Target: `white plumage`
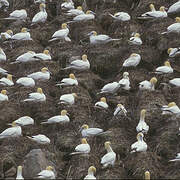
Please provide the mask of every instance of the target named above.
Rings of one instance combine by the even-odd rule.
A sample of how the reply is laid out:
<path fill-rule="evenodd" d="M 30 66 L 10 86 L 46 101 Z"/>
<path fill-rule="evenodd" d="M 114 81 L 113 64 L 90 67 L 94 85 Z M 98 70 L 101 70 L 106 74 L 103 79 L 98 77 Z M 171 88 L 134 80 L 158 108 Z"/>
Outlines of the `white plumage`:
<path fill-rule="evenodd" d="M 112 93 L 113 94 L 114 93 L 119 89 L 120 85 L 118 82 L 113 82 L 111 83 L 106 84 L 103 88 L 102 88 L 100 93 Z"/>
<path fill-rule="evenodd" d="M 50 140 L 47 136 L 40 134 L 39 134 L 31 137 L 27 136 L 27 137 L 33 141 L 37 142 L 37 143 L 45 145 L 43 144 L 50 144 Z"/>
<path fill-rule="evenodd" d="M 85 176 L 84 180 L 96 180 L 96 176 L 95 178 L 94 173 L 96 172 L 96 168 L 94 166 L 90 166 L 92 167 L 89 167 L 88 171 L 88 175 Z"/>
<path fill-rule="evenodd" d="M 0 94 L 0 101 L 8 101 L 7 91 L 6 90 L 2 90 Z"/>
<path fill-rule="evenodd" d="M 131 18 L 129 14 L 125 12 L 119 12 L 117 13 L 116 13 L 113 15 L 109 13 L 110 16 L 114 19 L 120 21 L 129 21 Z"/>
<path fill-rule="evenodd" d="M 142 41 L 140 37 L 140 34 L 139 33 L 135 33 L 135 35 L 134 36 L 130 38 L 128 42 L 133 45 L 142 45 Z"/>
<path fill-rule="evenodd" d="M 8 71 L 0 67 L 0 73 L 4 75 L 7 75 L 8 73 Z"/>
<path fill-rule="evenodd" d="M 4 49 L 0 48 L 0 61 L 6 61 L 6 55 L 3 50 Z"/>
<path fill-rule="evenodd" d="M 45 61 L 50 60 L 52 59 L 50 54 L 49 51 L 50 50 L 44 50 L 43 53 L 37 53 L 33 55 L 33 58 L 36 60 L 41 60 Z"/>
<path fill-rule="evenodd" d="M 60 103 L 72 105 L 75 103 L 75 97 L 76 97 L 78 96 L 74 93 L 70 94 L 65 94 L 60 97 Z"/>
<path fill-rule="evenodd" d="M 30 118 L 32 117 L 26 116 L 22 116 L 24 117 L 21 117 L 14 121 L 15 123 L 21 126 L 32 125 L 34 125 L 34 119 Z"/>
<path fill-rule="evenodd" d="M 21 32 L 13 35 L 11 38 L 13 40 L 32 40 L 30 33 L 29 33 L 27 28 L 22 28 Z"/>
<path fill-rule="evenodd" d="M 141 57 L 139 54 L 133 53 L 132 53 L 129 58 L 125 60 L 122 66 L 125 67 L 131 67 L 131 66 L 135 67 L 140 63 Z"/>
<path fill-rule="evenodd" d="M 32 51 L 29 51 L 17 57 L 15 63 L 18 62 L 28 62 L 36 60 L 32 57 L 36 54 L 36 53 Z"/>
<path fill-rule="evenodd" d="M 76 16 L 82 14 L 84 14 L 83 10 L 82 12 L 82 8 L 83 7 L 79 6 L 75 9 L 71 9 L 67 11 L 66 15 L 71 16 Z"/>
<path fill-rule="evenodd" d="M 99 135 L 103 133 L 103 129 L 97 128 L 89 128 L 89 126 L 85 124 L 81 127 L 81 129 L 80 130 L 83 138 L 84 137 L 89 137 Z"/>
<path fill-rule="evenodd" d="M 20 9 L 22 10 L 16 10 L 11 13 L 10 14 L 8 18 L 3 18 L 6 19 L 19 20 L 25 20 L 27 17 L 27 13 L 25 9 Z"/>
<path fill-rule="evenodd" d="M 9 8 L 9 4 L 8 0 L 0 0 L 0 8 L 4 7 L 3 6 L 7 8 L 8 6 Z"/>
<path fill-rule="evenodd" d="M 34 79 L 27 77 L 23 77 L 19 78 L 16 82 L 17 84 L 27 87 L 34 87 L 35 86 L 35 82 Z"/>
<path fill-rule="evenodd" d="M 168 51 L 169 57 L 175 57 L 180 55 L 180 48 L 169 48 Z"/>
<path fill-rule="evenodd" d="M 127 111 L 123 105 L 122 104 L 118 104 L 113 114 L 114 116 L 119 115 L 123 115 L 127 116 Z"/>
<path fill-rule="evenodd" d="M 119 81 L 120 88 L 124 89 L 125 90 L 130 90 L 131 86 L 130 88 L 129 74 L 128 72 L 124 72 L 123 74 L 123 78 Z"/>
<path fill-rule="evenodd" d="M 159 66 L 161 67 L 156 68 L 155 73 L 160 74 L 164 74 L 173 73 L 173 69 L 170 64 L 169 61 L 166 61 L 164 64 L 164 66 Z"/>
<path fill-rule="evenodd" d="M 5 77 L 4 77 L 0 79 L 0 85 L 9 86 L 13 86 L 14 84 L 12 80 L 12 75 L 8 74 L 6 79 Z"/>
<path fill-rule="evenodd" d="M 175 102 L 172 102 L 167 105 L 165 105 L 161 107 L 162 112 L 163 116 L 165 114 L 179 114 L 180 113 L 180 109 L 176 104 Z"/>
<path fill-rule="evenodd" d="M 155 89 L 155 84 L 157 83 L 157 79 L 154 77 L 152 78 L 150 79 L 152 80 L 148 81 L 146 80 L 139 83 L 139 89 L 142 90 L 149 90 L 154 91 Z"/>
<path fill-rule="evenodd" d="M 180 153 L 177 153 L 176 157 L 174 158 L 176 159 L 169 160 L 169 162 L 180 161 Z"/>
<path fill-rule="evenodd" d="M 67 1 L 61 4 L 61 8 L 64 10 L 74 9 L 74 4 L 72 0 L 65 0 Z"/>
<path fill-rule="evenodd" d="M 50 166 L 49 166 L 45 169 L 47 170 L 43 170 L 39 173 L 38 174 L 36 178 L 41 179 L 55 179 L 55 173 L 54 175 L 53 168 Z"/>
<path fill-rule="evenodd" d="M 63 78 L 60 83 L 61 84 L 56 84 L 56 85 L 61 87 L 65 86 L 69 86 L 78 85 L 78 82 L 74 75 L 75 74 L 71 74 L 70 73 L 69 78 Z"/>
<path fill-rule="evenodd" d="M 180 87 L 180 78 L 175 78 L 171 80 L 169 80 L 169 83 L 175 86 Z"/>
<path fill-rule="evenodd" d="M 85 13 L 87 14 L 81 14 L 74 17 L 72 21 L 69 22 L 73 22 L 86 21 L 95 19 L 95 14 L 94 16 L 95 13 L 89 10 Z"/>
<path fill-rule="evenodd" d="M 175 3 L 169 7 L 168 12 L 169 13 L 176 13 L 180 12 L 180 1 L 179 1 Z"/>
<path fill-rule="evenodd" d="M 101 108 L 106 109 L 109 107 L 106 101 L 106 98 L 104 97 L 102 97 L 99 102 L 96 102 L 95 104 L 95 108 L 96 106 Z"/>
<path fill-rule="evenodd" d="M 18 166 L 17 171 L 17 173 L 16 180 L 24 180 L 23 176 L 22 175 L 22 166 Z"/>

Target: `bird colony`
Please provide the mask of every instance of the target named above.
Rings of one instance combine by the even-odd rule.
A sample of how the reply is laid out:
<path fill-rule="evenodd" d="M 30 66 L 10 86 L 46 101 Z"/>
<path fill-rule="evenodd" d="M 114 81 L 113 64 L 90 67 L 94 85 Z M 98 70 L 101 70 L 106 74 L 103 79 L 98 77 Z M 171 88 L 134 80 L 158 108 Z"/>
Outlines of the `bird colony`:
<path fill-rule="evenodd" d="M 0 111 L 1 116 L 0 137 L 1 166 L 0 177 L 5 178 L 27 179 L 31 178 L 50 179 L 64 179 L 68 178 L 79 179 L 126 179 L 133 178 L 137 179 L 180 178 L 177 166 L 180 159 L 179 143 L 180 101 L 180 13 L 180 1 L 161 1 L 130 1 L 102 0 L 96 1 L 84 0 L 80 1 L 74 0 L 30 0 L 20 1 L 0 0 Z M 36 156 L 28 158 L 32 150 L 40 150 L 44 154 L 45 162 L 41 158 L 36 161 Z M 14 164 L 10 169 L 5 160 L 9 158 Z"/>

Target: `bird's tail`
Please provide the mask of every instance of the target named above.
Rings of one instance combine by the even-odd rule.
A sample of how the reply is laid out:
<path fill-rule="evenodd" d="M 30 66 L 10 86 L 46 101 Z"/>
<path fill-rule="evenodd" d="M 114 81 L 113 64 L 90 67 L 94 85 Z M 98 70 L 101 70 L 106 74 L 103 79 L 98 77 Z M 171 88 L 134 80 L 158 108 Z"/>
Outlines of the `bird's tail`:
<path fill-rule="evenodd" d="M 57 40 L 59 38 L 54 38 L 52 39 L 51 39 L 47 42 L 51 42 Z"/>
<path fill-rule="evenodd" d="M 180 159 L 171 159 L 173 160 L 169 160 L 169 162 L 180 161 Z"/>
<path fill-rule="evenodd" d="M 71 42 L 71 40 L 67 35 L 65 38 L 65 41 L 70 42 Z"/>
<path fill-rule="evenodd" d="M 70 153 L 69 155 L 73 155 L 84 154 L 83 152 L 72 152 L 74 153 Z"/>
<path fill-rule="evenodd" d="M 12 64 L 20 63 L 20 61 L 15 61 L 13 62 L 9 63 Z"/>
<path fill-rule="evenodd" d="M 102 132 L 98 134 L 97 135 L 97 136 L 101 135 L 105 135 L 113 132 L 111 131 L 104 131 L 106 132 Z"/>
<path fill-rule="evenodd" d="M 69 66 L 65 68 L 61 68 L 64 70 L 71 69 L 71 66 Z"/>
<path fill-rule="evenodd" d="M 164 35 L 162 34 L 167 34 L 167 32 L 163 32 L 160 34 Z"/>
<path fill-rule="evenodd" d="M 137 151 L 133 150 L 130 152 L 131 154 L 135 152 Z"/>
<path fill-rule="evenodd" d="M 43 122 L 39 123 L 41 124 L 49 124 L 49 122 L 47 121 Z"/>
<path fill-rule="evenodd" d="M 26 102 L 29 101 L 33 101 L 33 99 L 26 99 L 22 101 Z"/>

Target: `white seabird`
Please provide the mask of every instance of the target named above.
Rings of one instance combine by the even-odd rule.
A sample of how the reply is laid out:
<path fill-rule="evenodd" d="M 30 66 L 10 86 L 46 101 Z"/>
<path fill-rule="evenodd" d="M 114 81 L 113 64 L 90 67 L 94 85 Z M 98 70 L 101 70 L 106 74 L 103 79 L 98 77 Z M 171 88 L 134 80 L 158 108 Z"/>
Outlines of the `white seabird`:
<path fill-rule="evenodd" d="M 9 7 L 9 4 L 8 0 L 0 0 L 0 8 L 4 7 L 7 8 Z"/>
<path fill-rule="evenodd" d="M 147 151 L 147 145 L 145 141 L 144 143 L 143 136 L 144 138 L 143 132 L 142 134 L 141 132 L 137 134 L 137 140 L 139 140 L 131 145 L 131 151 L 132 149 L 131 153 L 138 152 L 143 152 Z"/>
<path fill-rule="evenodd" d="M 67 24 L 65 23 L 64 22 L 61 26 L 61 29 L 57 31 L 53 34 L 51 40 L 50 38 L 49 42 L 56 40 L 64 39 L 65 41 L 69 41 L 70 43 L 71 39 L 68 37 L 69 31 L 69 29 Z"/>
<path fill-rule="evenodd" d="M 0 96 L 0 100 L 1 102 L 4 101 L 8 101 L 7 90 L 1 90 Z"/>
<path fill-rule="evenodd" d="M 30 33 L 28 31 L 30 30 L 26 28 L 22 28 L 20 33 L 15 34 L 10 38 L 13 40 L 32 40 Z"/>
<path fill-rule="evenodd" d="M 77 145 L 75 149 L 76 152 L 71 153 L 70 155 L 83 154 L 88 154 L 89 153 L 91 148 L 90 147 L 90 146 L 87 142 L 86 138 L 82 138 L 81 140 L 81 144 Z"/>
<path fill-rule="evenodd" d="M 116 160 L 116 154 L 112 149 L 110 145 L 111 144 L 108 140 L 104 145 L 105 145 L 105 150 L 106 148 L 107 152 L 101 159 L 101 165 L 102 163 L 103 167 L 107 167 L 108 165 L 112 165 L 113 166 Z"/>
<path fill-rule="evenodd" d="M 105 97 L 103 97 L 100 99 L 101 100 L 95 103 L 95 107 L 98 107 L 103 109 L 107 109 L 109 106 L 108 105 Z"/>
<path fill-rule="evenodd" d="M 8 40 L 11 39 L 12 35 L 13 37 L 13 31 L 11 30 L 7 30 L 6 32 L 2 32 L 0 35 L 0 39 L 4 40 Z"/>
<path fill-rule="evenodd" d="M 38 174 L 36 178 L 41 179 L 55 179 L 56 178 L 54 172 L 53 171 L 53 167 L 52 166 L 48 166 L 47 168 L 46 166 L 46 170 L 43 170 L 39 173 Z"/>
<path fill-rule="evenodd" d="M 42 60 L 46 61 L 47 60 L 51 60 L 52 59 L 50 54 L 49 50 L 44 50 L 43 53 L 37 53 L 32 57 L 36 60 Z"/>
<path fill-rule="evenodd" d="M 74 4 L 72 0 L 65 0 L 65 2 L 61 4 L 61 9 L 65 10 L 74 9 Z"/>
<path fill-rule="evenodd" d="M 173 68 L 171 66 L 169 61 L 165 61 L 164 66 L 159 66 L 161 67 L 156 68 L 155 73 L 160 74 L 166 74 L 173 73 Z"/>
<path fill-rule="evenodd" d="M 145 173 L 145 180 L 150 180 L 150 173 L 151 172 L 147 171 Z"/>
<path fill-rule="evenodd" d="M 65 70 L 68 69 L 82 70 L 86 70 L 90 69 L 90 64 L 87 58 L 87 55 L 86 54 L 82 55 L 82 60 L 78 60 L 80 59 L 72 61 L 68 67 L 64 68 Z"/>
<path fill-rule="evenodd" d="M 50 118 L 45 122 L 41 122 L 41 124 L 48 124 L 59 123 L 63 123 L 70 122 L 70 120 L 68 116 L 67 115 L 67 111 L 66 110 L 62 110 L 61 113 L 61 115 L 54 116 Z"/>
<path fill-rule="evenodd" d="M 46 5 L 43 3 L 42 2 L 39 6 L 40 12 L 39 12 L 34 16 L 32 20 L 32 24 L 30 25 L 33 25 L 39 23 L 45 23 L 45 22 L 47 19 L 48 14 L 47 13 L 45 7 L 46 9 Z"/>
<path fill-rule="evenodd" d="M 22 135 L 22 131 L 21 127 L 14 122 L 10 125 L 12 125 L 12 127 L 8 128 L 1 133 L 0 135 L 0 139 L 14 137 L 18 137 Z"/>
<path fill-rule="evenodd" d="M 33 141 L 37 142 L 37 143 L 45 145 L 43 144 L 50 144 L 50 139 L 46 136 L 42 134 L 37 134 L 39 135 L 35 135 L 31 137 L 30 136 L 26 136 Z"/>
<path fill-rule="evenodd" d="M 109 93 L 113 94 L 117 92 L 120 86 L 121 85 L 117 82 L 111 82 L 113 83 L 109 83 L 104 86 L 101 90 L 102 91 L 97 94 L 105 93 Z"/>
<path fill-rule="evenodd" d="M 123 115 L 127 116 L 127 111 L 123 105 L 122 104 L 118 104 L 113 114 L 115 116 L 119 115 Z"/>
<path fill-rule="evenodd" d="M 4 49 L 0 48 L 0 63 L 2 61 L 6 61 L 6 55 L 3 50 Z"/>
<path fill-rule="evenodd" d="M 120 21 L 129 21 L 131 18 L 129 14 L 125 12 L 118 12 L 113 15 L 109 13 L 110 16 L 114 19 Z"/>
<path fill-rule="evenodd" d="M 8 71 L 0 67 L 0 74 L 5 75 L 9 74 L 8 73 Z"/>
<path fill-rule="evenodd" d="M 73 105 L 75 103 L 75 99 L 77 96 L 77 94 L 75 93 L 71 93 L 73 94 L 65 94 L 60 97 L 60 103 L 58 104 L 66 104 Z"/>
<path fill-rule="evenodd" d="M 47 0 L 34 0 L 35 5 L 37 3 L 44 3 L 45 5 L 46 1 Z"/>
<path fill-rule="evenodd" d="M 180 113 L 180 109 L 176 104 L 175 102 L 172 102 L 167 105 L 165 105 L 161 107 L 162 113 L 162 115 L 167 114 L 179 114 Z"/>
<path fill-rule="evenodd" d="M 70 73 L 72 74 L 69 74 L 69 78 L 63 78 L 60 83 L 61 84 L 56 84 L 56 86 L 61 86 L 59 87 L 67 86 L 71 86 L 76 85 L 77 87 L 78 83 L 78 82 L 74 74 Z"/>
<path fill-rule="evenodd" d="M 175 86 L 180 87 L 180 78 L 175 78 L 171 80 L 169 80 L 169 82 L 170 84 Z"/>
<path fill-rule="evenodd" d="M 90 166 L 88 169 L 88 175 L 85 176 L 84 180 L 96 180 L 96 176 L 95 178 L 94 174 L 96 172 L 96 168 L 94 166 Z"/>
<path fill-rule="evenodd" d="M 35 80 L 40 80 L 45 81 L 50 79 L 50 73 L 48 69 L 49 68 L 43 67 L 45 68 L 42 68 L 40 72 L 37 72 L 27 75 L 28 78 L 31 78 Z"/>
<path fill-rule="evenodd" d="M 130 88 L 129 74 L 128 72 L 124 72 L 123 74 L 123 78 L 119 81 L 120 88 L 124 89 L 125 90 L 130 90 L 131 86 Z"/>
<path fill-rule="evenodd" d="M 169 160 L 169 162 L 180 161 L 180 153 L 177 153 L 176 157 L 174 158 L 176 159 Z"/>
<path fill-rule="evenodd" d="M 20 126 L 34 125 L 34 119 L 30 118 L 32 117 L 27 116 L 23 116 L 19 118 L 16 120 L 12 122 L 14 122 Z"/>
<path fill-rule="evenodd" d="M 141 56 L 140 55 L 136 53 L 132 53 L 129 58 L 125 60 L 122 66 L 125 67 L 131 67 L 131 66 L 135 67 L 139 64 L 141 60 Z"/>
<path fill-rule="evenodd" d="M 136 131 L 138 132 L 147 133 L 149 130 L 149 126 L 146 124 L 145 119 L 146 110 L 144 109 L 142 109 L 140 115 L 140 119 L 138 125 L 136 127 Z"/>
<path fill-rule="evenodd" d="M 25 99 L 24 102 L 28 101 L 41 102 L 46 101 L 46 97 L 41 88 L 38 88 L 37 91 L 38 92 L 30 93 L 28 99 Z"/>
<path fill-rule="evenodd" d="M 81 14 L 85 14 L 84 13 L 82 9 L 82 6 L 78 6 L 76 9 L 72 9 L 68 10 L 66 14 L 64 15 L 72 16 L 76 16 Z"/>
<path fill-rule="evenodd" d="M 20 9 L 22 10 L 16 10 L 11 13 L 10 14 L 8 18 L 4 18 L 4 19 L 15 20 L 25 20 L 27 17 L 27 13 L 25 9 Z"/>
<path fill-rule="evenodd" d="M 157 82 L 157 78 L 153 77 L 153 79 L 152 77 L 150 81 L 145 80 L 139 83 L 139 89 L 142 90 L 149 90 L 154 91 L 155 89 L 155 85 Z"/>
<path fill-rule="evenodd" d="M 35 82 L 34 79 L 33 79 L 29 77 L 23 77 L 19 78 L 16 82 L 17 84 L 27 87 L 34 87 L 35 86 Z"/>
<path fill-rule="evenodd" d="M 17 171 L 16 180 L 24 180 L 24 177 L 22 175 L 22 166 L 18 166 L 17 169 Z"/>
<path fill-rule="evenodd" d="M 179 47 L 177 48 L 169 48 L 167 52 L 168 52 L 170 58 L 171 57 L 175 57 L 180 55 L 180 48 Z"/>
<path fill-rule="evenodd" d="M 4 77 L 0 79 L 0 85 L 9 86 L 13 86 L 14 84 L 12 79 L 12 75 L 10 74 L 8 74 L 6 79 L 5 77 Z"/>
<path fill-rule="evenodd" d="M 139 33 L 135 33 L 133 37 L 130 38 L 128 42 L 130 43 L 128 44 L 135 45 L 142 45 L 142 41 L 140 37 L 140 34 Z"/>
<path fill-rule="evenodd" d="M 17 57 L 15 62 L 12 62 L 12 64 L 22 62 L 28 62 L 36 60 L 32 57 L 36 54 L 34 51 L 29 51 Z"/>
<path fill-rule="evenodd" d="M 169 15 L 171 13 L 176 13 L 180 12 L 180 1 L 177 1 L 177 2 L 170 6 L 168 10 Z"/>

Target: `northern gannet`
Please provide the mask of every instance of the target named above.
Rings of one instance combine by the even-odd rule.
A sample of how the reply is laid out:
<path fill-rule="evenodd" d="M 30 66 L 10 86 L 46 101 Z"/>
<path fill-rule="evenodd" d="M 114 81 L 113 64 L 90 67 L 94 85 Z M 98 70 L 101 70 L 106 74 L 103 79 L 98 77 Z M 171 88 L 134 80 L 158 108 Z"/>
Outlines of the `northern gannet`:
<path fill-rule="evenodd" d="M 0 0 L 0 8 L 4 7 L 7 8 L 9 7 L 9 4 L 8 0 Z"/>
<path fill-rule="evenodd" d="M 169 83 L 175 86 L 180 87 L 180 78 L 175 78 L 171 80 L 169 80 Z"/>
<path fill-rule="evenodd" d="M 72 74 L 69 74 L 69 78 L 63 78 L 60 83 L 61 84 L 56 84 L 56 85 L 61 87 L 66 86 L 71 86 L 76 85 L 77 87 L 78 83 L 78 82 L 74 74 L 70 73 Z"/>
<path fill-rule="evenodd" d="M 96 168 L 94 166 L 90 166 L 88 169 L 88 175 L 85 176 L 84 180 L 96 180 L 96 176 L 95 178 L 94 174 L 96 172 Z"/>
<path fill-rule="evenodd" d="M 7 90 L 1 90 L 0 97 L 0 101 L 8 101 Z"/>
<path fill-rule="evenodd" d="M 39 12 L 34 16 L 32 20 L 32 24 L 30 25 L 33 25 L 39 23 L 44 23 L 47 19 L 48 14 L 47 13 L 45 7 L 46 9 L 46 5 L 43 3 L 42 2 L 39 6 L 40 12 Z"/>
<path fill-rule="evenodd" d="M 180 153 L 177 153 L 176 157 L 174 158 L 176 159 L 169 160 L 169 162 L 180 161 Z"/>
<path fill-rule="evenodd" d="M 61 113 L 61 115 L 54 116 L 50 118 L 45 122 L 40 123 L 43 124 L 48 124 L 59 123 L 63 123 L 70 122 L 70 120 L 68 116 L 67 115 L 67 111 L 66 110 L 62 110 Z"/>
<path fill-rule="evenodd" d="M 8 71 L 0 67 L 0 74 L 7 75 L 8 73 Z"/>
<path fill-rule="evenodd" d="M 84 13 L 82 9 L 82 6 L 79 6 L 75 9 L 71 9 L 67 11 L 66 15 L 71 16 L 76 16 L 81 14 L 85 14 Z"/>
<path fill-rule="evenodd" d="M 41 179 L 55 179 L 56 178 L 54 172 L 53 171 L 53 167 L 52 166 L 48 166 L 47 168 L 46 166 L 46 170 L 43 170 L 39 173 L 38 174 L 36 178 Z"/>
<path fill-rule="evenodd" d="M 142 90 L 149 90 L 154 91 L 155 89 L 155 84 L 157 83 L 157 79 L 158 78 L 154 77 L 153 78 L 152 77 L 150 81 L 145 80 L 139 83 L 139 89 Z"/>
<path fill-rule="evenodd" d="M 177 22 L 167 27 L 167 31 L 160 34 L 173 33 L 180 33 L 180 17 L 176 17 L 175 20 Z"/>
<path fill-rule="evenodd" d="M 0 85 L 9 86 L 13 86 L 14 84 L 12 79 L 12 75 L 10 74 L 8 74 L 6 79 L 5 77 L 4 77 L 0 79 Z"/>
<path fill-rule="evenodd" d="M 105 145 L 105 150 L 106 148 L 107 152 L 101 159 L 101 165 L 102 163 L 103 167 L 107 167 L 108 165 L 112 165 L 113 166 L 116 160 L 116 154 L 112 149 L 110 145 L 111 144 L 108 140 L 104 145 Z"/>
<path fill-rule="evenodd" d="M 14 122 L 20 126 L 33 125 L 34 125 L 34 119 L 30 118 L 32 117 L 27 116 L 23 116 L 19 118 L 16 120 L 12 122 Z"/>
<path fill-rule="evenodd" d="M 4 49 L 0 48 L 0 63 L 2 61 L 6 61 L 6 55 L 3 50 Z"/>
<path fill-rule="evenodd" d="M 71 93 L 73 94 L 65 94 L 60 97 L 60 103 L 58 104 L 66 104 L 73 105 L 75 103 L 75 99 L 77 96 L 77 94 L 75 93 Z"/>
<path fill-rule="evenodd" d="M 127 116 L 127 111 L 123 105 L 122 104 L 118 104 L 113 114 L 115 116 L 119 115 L 123 115 Z"/>
<path fill-rule="evenodd" d="M 114 19 L 120 21 L 129 21 L 131 18 L 129 14 L 125 12 L 118 12 L 113 15 L 109 13 L 110 16 Z"/>
<path fill-rule="evenodd" d="M 96 31 L 90 31 L 92 32 L 88 33 L 88 35 L 90 38 L 90 44 L 105 44 L 109 42 L 114 41 L 121 40 L 119 39 L 113 39 L 107 35 L 101 34 L 99 34 L 98 36 Z"/>
<path fill-rule="evenodd" d="M 13 63 L 24 62 L 28 62 L 36 60 L 32 57 L 36 54 L 36 53 L 32 51 L 29 51 L 17 57 L 15 62 L 12 62 L 13 65 Z"/>
<path fill-rule="evenodd" d="M 65 41 L 69 41 L 70 43 L 71 39 L 68 37 L 69 31 L 69 29 L 67 24 L 65 23 L 64 22 L 61 26 L 61 29 L 57 31 L 53 34 L 51 40 L 50 38 L 49 42 L 56 40 L 64 39 Z"/>
<path fill-rule="evenodd" d="M 49 50 L 44 50 L 43 53 L 38 53 L 33 56 L 34 59 L 35 57 L 35 60 L 42 60 L 46 61 L 47 60 L 51 60 L 52 59 L 50 54 Z"/>
<path fill-rule="evenodd" d="M 103 109 L 107 109 L 109 106 L 108 105 L 105 97 L 103 97 L 100 99 L 101 100 L 95 103 L 95 107 L 98 107 Z"/>
<path fill-rule="evenodd" d="M 0 135 L 0 139 L 12 137 L 17 137 L 22 135 L 22 131 L 21 127 L 14 122 L 10 125 L 12 125 L 12 127 L 8 128 L 1 133 Z"/>
<path fill-rule="evenodd" d="M 37 3 L 44 3 L 45 5 L 46 1 L 47 0 L 34 0 L 35 5 Z"/>
<path fill-rule="evenodd" d="M 83 154 L 88 154 L 89 153 L 91 148 L 90 147 L 90 146 L 87 142 L 86 138 L 82 138 L 81 140 L 81 144 L 80 144 L 75 147 L 75 151 L 77 151 L 70 154 L 70 155 Z"/>
<path fill-rule="evenodd" d="M 122 66 L 125 67 L 129 67 L 134 66 L 135 67 L 139 64 L 141 60 L 141 56 L 140 55 L 136 53 L 132 53 L 129 58 L 125 60 Z"/>
<path fill-rule="evenodd" d="M 34 79 L 33 79 L 29 77 L 22 77 L 20 78 L 16 81 L 16 85 L 17 84 L 27 87 L 34 87 L 35 86 L 35 82 Z"/>
<path fill-rule="evenodd" d="M 4 19 L 17 20 L 25 20 L 27 17 L 27 13 L 25 9 L 20 9 L 22 10 L 16 10 L 11 13 L 10 14 L 8 18 L 4 18 Z"/>
<path fill-rule="evenodd" d="M 180 113 L 180 109 L 176 104 L 175 102 L 172 102 L 167 105 L 165 105 L 161 107 L 162 113 L 162 115 L 167 114 L 179 114 Z"/>
<path fill-rule="evenodd" d="M 156 11 L 154 4 L 150 4 L 149 7 L 151 11 Z"/>
<path fill-rule="evenodd" d="M 46 101 L 46 97 L 41 88 L 38 88 L 37 91 L 38 92 L 30 93 L 28 99 L 25 99 L 24 102 L 29 101 L 39 102 Z"/>
<path fill-rule="evenodd" d="M 128 44 L 137 45 L 142 45 L 142 41 L 140 37 L 140 34 L 139 33 L 135 33 L 133 37 L 130 38 L 128 42 L 130 43 Z"/>
<path fill-rule="evenodd" d="M 177 2 L 170 6 L 168 10 L 169 15 L 171 13 L 176 13 L 180 12 L 180 1 L 177 1 Z"/>
<path fill-rule="evenodd" d="M 119 81 L 120 88 L 124 89 L 125 90 L 130 90 L 131 86 L 130 88 L 129 74 L 128 72 L 124 72 L 123 74 L 123 78 Z"/>
<path fill-rule="evenodd" d="M 97 94 L 105 93 L 109 93 L 113 94 L 117 92 L 120 87 L 120 84 L 117 82 L 111 82 L 113 83 L 109 83 L 104 86 L 101 90 L 102 91 Z"/>
<path fill-rule="evenodd" d="M 140 119 L 138 125 L 136 127 L 136 131 L 138 132 L 147 133 L 149 129 L 149 126 L 146 124 L 145 119 L 146 110 L 144 109 L 142 109 L 140 115 Z"/>
<path fill-rule="evenodd" d="M 171 57 L 175 57 L 180 55 L 180 48 L 169 48 L 167 52 L 168 52 L 170 58 Z"/>
<path fill-rule="evenodd" d="M 24 180 L 23 176 L 22 175 L 22 166 L 18 166 L 17 169 L 17 171 L 16 180 Z"/>
<path fill-rule="evenodd" d="M 87 55 L 86 54 L 82 55 L 82 60 L 78 60 L 80 59 L 72 61 L 68 67 L 64 68 L 65 69 L 70 69 L 81 70 L 85 70 L 90 69 L 90 64 L 87 58 Z"/>
<path fill-rule="evenodd" d="M 145 173 L 145 180 L 150 180 L 150 173 L 151 172 L 147 171 Z"/>
<path fill-rule="evenodd" d="M 164 66 L 159 66 L 161 67 L 156 68 L 155 73 L 160 74 L 164 74 L 173 73 L 173 68 L 171 66 L 169 61 L 165 61 Z"/>
<path fill-rule="evenodd" d="M 6 32 L 2 32 L 0 35 L 0 39 L 4 40 L 8 40 L 11 39 L 12 35 L 13 37 L 13 31 L 11 30 L 7 30 Z"/>
<path fill-rule="evenodd" d="M 42 68 L 40 72 L 36 72 L 28 75 L 26 76 L 35 80 L 49 80 L 50 78 L 50 73 L 48 69 L 49 68 L 43 67 L 45 68 Z"/>
<path fill-rule="evenodd" d="M 30 30 L 26 28 L 22 28 L 20 33 L 15 34 L 10 38 L 13 40 L 32 40 L 30 33 L 28 31 Z"/>
<path fill-rule="evenodd" d="M 30 136 L 26 136 L 33 141 L 37 142 L 37 143 L 45 145 L 43 144 L 50 144 L 50 139 L 46 136 L 42 134 L 39 134 L 31 137 Z"/>
<path fill-rule="evenodd" d="M 131 151 L 132 149 L 131 153 L 138 152 L 145 152 L 147 149 L 147 145 L 145 141 L 144 143 L 143 136 L 144 138 L 143 132 L 142 134 L 141 132 L 137 134 L 137 140 L 139 140 L 131 145 Z"/>
<path fill-rule="evenodd" d="M 64 10 L 74 9 L 74 4 L 72 0 L 65 0 L 65 2 L 61 4 L 61 8 Z"/>
<path fill-rule="evenodd" d="M 161 6 L 159 10 L 160 11 L 150 11 L 143 14 L 139 17 L 137 18 L 140 19 L 150 19 L 159 18 L 163 18 L 167 17 L 167 12 L 165 11 L 165 7 L 163 6 Z"/>

